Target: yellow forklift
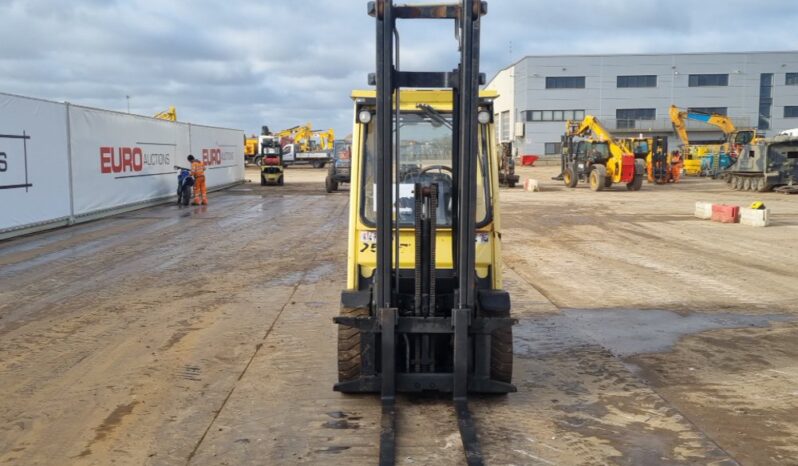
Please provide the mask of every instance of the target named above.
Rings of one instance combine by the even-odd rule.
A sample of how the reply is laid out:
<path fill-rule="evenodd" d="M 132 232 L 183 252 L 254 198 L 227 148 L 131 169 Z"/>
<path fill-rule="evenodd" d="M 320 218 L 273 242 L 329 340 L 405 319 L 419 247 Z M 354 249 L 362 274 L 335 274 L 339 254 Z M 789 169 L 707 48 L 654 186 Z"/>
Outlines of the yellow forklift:
<path fill-rule="evenodd" d="M 637 160 L 642 160 L 646 163 L 647 178 L 650 183 L 663 184 L 674 181 L 671 164 L 671 156 L 668 150 L 667 137 L 663 136 L 652 136 L 646 137 L 642 136 L 621 139 L 620 143 L 628 148 Z"/>
<path fill-rule="evenodd" d="M 345 393 L 379 393 L 382 401 L 380 465 L 391 465 L 395 463 L 397 392 L 446 392 L 452 395 L 467 465 L 484 464 L 475 425 L 467 404 L 469 393 L 505 394 L 517 390 L 511 383 L 513 356 L 509 293 L 503 290 L 501 276 L 498 154 L 493 117 L 494 92 L 478 90 L 485 77 L 479 71 L 479 42 L 480 18 L 488 11 L 486 2 L 464 0 L 458 4 L 394 6 L 391 0 L 371 1 L 369 11 L 377 22 L 377 71 L 369 78 L 377 90 L 353 91 L 354 109 L 348 248 L 347 288 L 342 291 L 340 315 L 333 320 L 338 326 L 338 380 L 333 389 Z M 454 72 L 412 72 L 399 69 L 399 46 L 394 40 L 397 19 L 454 19 L 460 44 L 460 62 Z"/>
<path fill-rule="evenodd" d="M 261 164 L 261 169 L 260 182 L 261 186 L 271 185 L 284 186 L 284 169 L 281 151 L 267 151 L 262 145 L 261 150 L 261 155 L 262 159 Z"/>

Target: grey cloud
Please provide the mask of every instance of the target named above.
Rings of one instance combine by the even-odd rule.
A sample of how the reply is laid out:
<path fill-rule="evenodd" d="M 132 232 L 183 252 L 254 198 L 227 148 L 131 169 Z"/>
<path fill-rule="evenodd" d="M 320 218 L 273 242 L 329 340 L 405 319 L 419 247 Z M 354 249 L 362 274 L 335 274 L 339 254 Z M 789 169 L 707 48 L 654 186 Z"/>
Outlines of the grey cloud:
<path fill-rule="evenodd" d="M 131 96 L 132 111 L 150 115 L 176 104 L 180 119 L 256 131 L 263 123 L 278 129 L 311 120 L 316 128 L 334 127 L 342 136 L 351 132 L 351 89 L 366 87 L 366 76 L 374 66 L 374 22 L 366 14 L 365 0 L 243 0 L 225 3 L 214 0 L 82 0 L 71 2 L 56 0 L 0 0 L 0 91 L 73 102 L 123 111 L 127 94 Z M 483 69 L 489 76 L 526 54 L 779 50 L 796 47 L 798 33 L 791 24 L 798 15 L 798 4 L 793 0 L 758 2 L 740 0 L 674 1 L 575 0 L 568 2 L 542 2 L 493 0 L 483 24 Z M 403 68 L 447 71 L 457 62 L 452 25 L 400 23 Z"/>

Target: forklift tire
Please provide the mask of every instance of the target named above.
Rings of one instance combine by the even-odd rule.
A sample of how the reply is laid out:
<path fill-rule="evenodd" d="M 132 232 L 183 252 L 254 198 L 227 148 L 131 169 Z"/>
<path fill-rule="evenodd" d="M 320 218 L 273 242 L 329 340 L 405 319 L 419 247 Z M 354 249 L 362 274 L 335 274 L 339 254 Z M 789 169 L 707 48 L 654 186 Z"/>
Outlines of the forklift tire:
<path fill-rule="evenodd" d="M 362 356 L 361 343 L 361 332 L 357 328 L 340 325 L 338 327 L 338 349 L 337 353 L 338 361 L 338 382 L 345 382 L 357 379 L 361 373 Z M 370 314 L 368 308 L 342 308 L 340 312 L 340 316 L 353 317 L 366 317 Z"/>
<path fill-rule="evenodd" d="M 283 175 L 280 175 L 279 179 L 278 177 L 277 185 L 279 186 L 283 186 L 284 184 L 284 180 Z"/>
<path fill-rule="evenodd" d="M 635 160 L 635 174 L 633 180 L 626 185 L 628 191 L 639 191 L 642 187 L 644 179 L 646 175 L 646 168 L 645 163 L 641 160 Z"/>
<path fill-rule="evenodd" d="M 576 187 L 578 183 L 578 179 L 575 174 L 573 168 L 569 167 L 565 169 L 562 178 L 566 187 L 572 188 Z"/>
<path fill-rule="evenodd" d="M 510 188 L 514 188 L 516 185 L 516 181 L 509 181 L 508 183 L 508 187 Z"/>
<path fill-rule="evenodd" d="M 513 340 L 512 327 L 505 327 L 493 331 L 491 335 L 491 378 L 500 382 L 511 383 L 513 367 Z"/>
<path fill-rule="evenodd" d="M 589 181 L 591 190 L 596 191 L 601 191 L 605 188 L 606 178 L 606 167 L 602 165 L 594 165 L 594 166 L 590 173 L 589 177 Z"/>
<path fill-rule="evenodd" d="M 638 174 L 636 174 L 632 182 L 629 183 L 628 182 L 626 186 L 628 191 L 639 191 L 643 185 L 644 175 Z"/>
<path fill-rule="evenodd" d="M 326 191 L 327 193 L 331 193 L 336 191 L 338 187 L 337 182 L 329 176 L 325 178 L 325 185 Z"/>
<path fill-rule="evenodd" d="M 260 185 L 262 186 L 266 186 L 267 184 L 266 179 L 264 175 L 261 175 L 260 180 Z"/>

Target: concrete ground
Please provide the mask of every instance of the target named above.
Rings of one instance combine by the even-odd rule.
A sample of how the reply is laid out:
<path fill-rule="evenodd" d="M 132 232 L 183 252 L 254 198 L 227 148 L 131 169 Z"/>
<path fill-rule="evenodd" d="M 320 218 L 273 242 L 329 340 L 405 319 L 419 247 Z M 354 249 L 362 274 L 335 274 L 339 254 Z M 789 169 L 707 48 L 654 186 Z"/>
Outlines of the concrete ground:
<path fill-rule="evenodd" d="M 252 183 L 211 195 L 211 206 L 184 208 L 166 205 L 0 243 L 0 464 L 375 464 L 377 452 L 380 409 L 378 396 L 345 396 L 331 391 L 336 375 L 336 329 L 332 322 L 344 282 L 347 192 L 324 194 L 324 170 L 289 168 L 285 187 L 262 187 Z M 515 328 L 515 395 L 475 398 L 471 404 L 488 464 L 751 464 L 798 464 L 798 234 L 798 197 L 729 191 L 723 183 L 694 178 L 669 186 L 644 185 L 642 192 L 570 190 L 550 179 L 556 168 L 521 168 L 521 175 L 541 180 L 543 193 L 502 190 L 504 274 L 519 324 Z M 455 417 L 445 397 L 401 397 L 397 464 L 463 464 Z M 696 200 L 745 204 L 761 199 L 774 211 L 772 228 L 717 224 L 691 217 Z"/>

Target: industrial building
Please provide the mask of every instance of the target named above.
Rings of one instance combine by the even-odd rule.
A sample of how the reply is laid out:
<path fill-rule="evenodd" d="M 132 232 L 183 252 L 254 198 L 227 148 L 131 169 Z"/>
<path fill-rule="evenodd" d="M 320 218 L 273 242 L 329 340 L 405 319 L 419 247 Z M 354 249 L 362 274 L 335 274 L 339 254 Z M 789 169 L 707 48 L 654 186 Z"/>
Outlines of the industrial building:
<path fill-rule="evenodd" d="M 566 120 L 583 118 L 587 114 L 595 115 L 613 134 L 624 135 L 651 134 L 671 136 L 671 144 L 677 144 L 668 115 L 669 105 L 730 116 L 739 128 L 756 128 L 767 136 L 774 135 L 783 130 L 798 127 L 798 52 L 748 52 L 732 53 L 644 54 L 527 56 L 497 73 L 485 87 L 500 92 L 495 107 L 500 142 L 514 142 L 519 154 L 558 155 Z M 699 141 L 721 138 L 717 129 L 698 122 L 690 122 L 689 128 Z"/>

